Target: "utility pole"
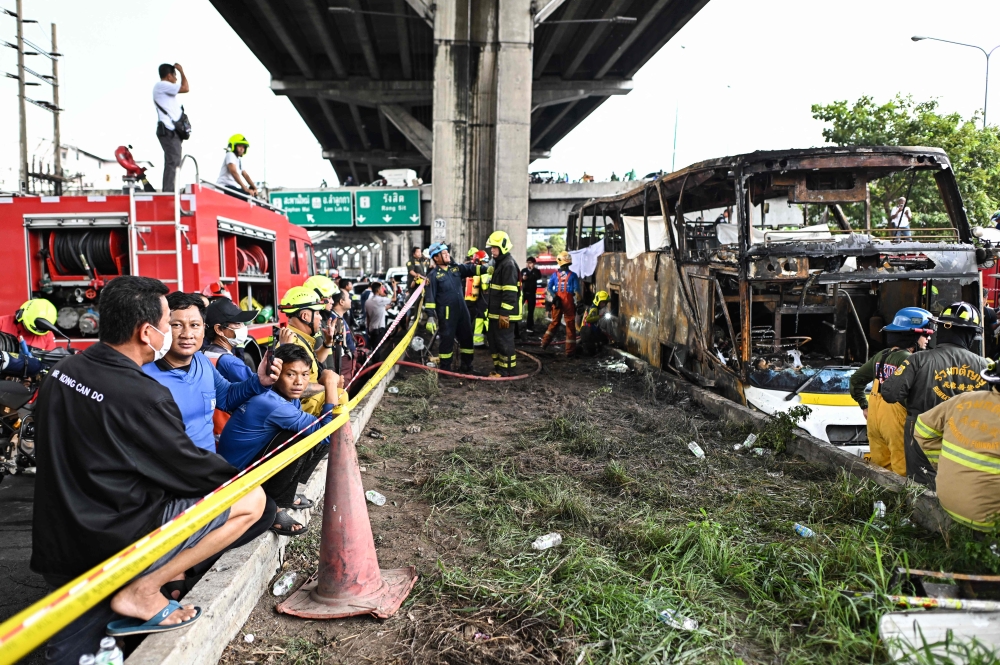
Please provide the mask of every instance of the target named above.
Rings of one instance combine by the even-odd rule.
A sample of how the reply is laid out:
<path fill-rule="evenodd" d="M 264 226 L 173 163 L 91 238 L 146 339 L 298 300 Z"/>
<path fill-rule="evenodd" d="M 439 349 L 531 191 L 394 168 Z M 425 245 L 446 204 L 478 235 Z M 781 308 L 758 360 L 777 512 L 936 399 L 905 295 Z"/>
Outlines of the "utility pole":
<path fill-rule="evenodd" d="M 28 164 L 28 156 L 25 95 L 25 86 L 26 76 L 24 59 L 25 55 L 25 50 L 23 38 L 23 0 L 16 0 L 16 30 L 17 38 L 16 42 L 18 65 L 19 129 L 20 166 L 19 187 L 20 191 L 27 192 L 29 175 Z"/>
<path fill-rule="evenodd" d="M 54 182 L 54 193 L 58 196 L 63 194 L 63 173 L 61 161 L 61 144 L 60 121 L 59 90 L 57 32 L 56 23 L 51 23 L 51 51 L 53 55 L 51 59 L 53 96 L 53 139 L 54 161 L 54 174 L 56 178 Z"/>

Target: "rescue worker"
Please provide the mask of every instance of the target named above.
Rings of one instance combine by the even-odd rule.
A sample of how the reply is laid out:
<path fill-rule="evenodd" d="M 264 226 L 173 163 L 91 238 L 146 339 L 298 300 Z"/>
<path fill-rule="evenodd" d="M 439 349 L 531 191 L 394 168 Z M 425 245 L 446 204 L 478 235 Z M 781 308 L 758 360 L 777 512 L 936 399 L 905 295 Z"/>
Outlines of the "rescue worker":
<path fill-rule="evenodd" d="M 464 279 L 480 272 L 479 266 L 465 264 L 459 265 L 453 262 L 447 246 L 441 243 L 435 243 L 429 248 L 428 253 L 435 266 L 427 274 L 427 288 L 424 300 L 424 308 L 428 315 L 426 330 L 433 335 L 438 329 L 438 319 L 440 319 L 439 342 L 439 364 L 442 369 L 448 370 L 452 368 L 455 342 L 457 338 L 461 359 L 459 373 L 472 374 L 474 351 L 472 336 L 473 329 L 468 309 L 464 301 Z"/>
<path fill-rule="evenodd" d="M 493 271 L 490 276 L 487 299 L 488 328 L 486 334 L 494 364 L 494 372 L 489 376 L 502 377 L 515 375 L 516 362 L 515 341 L 515 328 L 511 323 L 520 321 L 522 315 L 519 283 L 520 277 L 520 269 L 510 252 L 513 244 L 505 231 L 494 231 L 487 240 L 486 247 L 491 252 L 494 262 Z"/>
<path fill-rule="evenodd" d="M 850 377 L 850 395 L 859 405 L 867 421 L 867 429 L 872 464 L 892 471 L 901 476 L 906 476 L 906 458 L 904 450 L 904 426 L 906 418 L 906 408 L 902 403 L 888 404 L 880 393 L 880 387 L 911 354 L 925 349 L 933 332 L 930 312 L 919 307 L 908 307 L 897 311 L 892 323 L 882 328 L 887 334 L 888 347 L 876 353 Z M 870 381 L 873 385 L 870 400 L 865 395 L 865 388 Z"/>
<path fill-rule="evenodd" d="M 979 374 L 988 386 L 987 390 L 961 394 L 919 415 L 914 430 L 915 440 L 928 459 L 937 462 L 936 492 L 942 508 L 957 522 L 973 529 L 984 531 L 995 531 L 1000 510 L 1000 451 L 997 446 L 1000 435 L 1000 421 L 997 417 L 1000 407 L 1000 375 L 995 367 Z"/>
<path fill-rule="evenodd" d="M 607 304 L 610 297 L 607 291 L 597 291 L 592 304 L 588 309 L 584 317 L 580 332 L 581 342 L 584 352 L 591 356 L 597 355 L 610 340 L 609 336 L 599 326 L 600 321 L 607 309 Z"/>
<path fill-rule="evenodd" d="M 936 471 L 914 438 L 914 426 L 919 415 L 959 394 L 982 389 L 988 385 L 979 373 L 987 367 L 987 361 L 973 351 L 976 336 L 982 333 L 980 312 L 976 307 L 966 302 L 956 302 L 944 308 L 940 316 L 930 318 L 938 325 L 935 348 L 909 357 L 903 361 L 895 372 L 880 385 L 880 394 L 888 404 L 902 403 L 906 405 L 907 415 L 904 427 L 904 441 L 907 477 L 934 489 Z"/>
<path fill-rule="evenodd" d="M 485 250 L 479 250 L 476 255 L 476 262 L 480 267 L 480 274 L 479 297 L 476 308 L 478 317 L 473 320 L 474 334 L 474 341 L 478 339 L 473 346 L 480 347 L 487 345 L 486 335 L 489 328 L 488 309 L 488 298 L 491 279 L 490 257 Z"/>
<path fill-rule="evenodd" d="M 482 347 L 485 343 L 485 326 L 486 300 L 483 288 L 483 281 L 488 279 L 488 275 L 475 275 L 465 279 L 465 293 L 464 297 L 473 326 L 473 347 Z M 472 248 L 467 256 L 466 265 L 480 265 L 487 256 L 485 251 Z"/>
<path fill-rule="evenodd" d="M 319 418 L 325 401 L 325 388 L 318 382 L 318 378 L 333 347 L 332 333 L 328 330 L 322 333 L 323 342 L 321 348 L 316 348 L 316 336 L 321 333 L 322 316 L 320 312 L 325 311 L 325 306 L 315 291 L 304 286 L 296 286 L 289 289 L 280 301 L 279 308 L 288 318 L 288 327 L 295 335 L 292 343 L 299 345 L 306 349 L 313 361 L 310 373 L 310 387 L 302 401 L 302 410 Z M 318 391 L 313 394 L 307 394 L 314 391 Z"/>
<path fill-rule="evenodd" d="M 249 142 L 243 134 L 234 134 L 229 138 L 223 163 L 216 184 L 222 188 L 225 193 L 241 198 L 258 196 L 258 190 L 256 185 L 242 165 L 242 160 L 249 149 Z"/>
<path fill-rule="evenodd" d="M 557 271 L 550 276 L 547 286 L 547 292 L 551 300 L 551 322 L 543 337 L 541 345 L 544 350 L 550 345 L 562 319 L 565 319 L 566 333 L 566 356 L 572 355 L 576 349 L 576 300 L 582 296 L 578 276 L 570 270 L 572 259 L 568 251 L 561 251 L 556 258 L 558 266 Z"/>
<path fill-rule="evenodd" d="M 306 288 L 313 289 L 317 294 L 328 311 L 332 310 L 332 301 L 333 295 L 337 293 L 339 289 L 336 283 L 328 277 L 323 275 L 313 275 L 306 280 L 302 285 Z"/>
<path fill-rule="evenodd" d="M 45 350 L 51 350 L 56 347 L 53 333 L 39 321 L 44 321 L 51 326 L 57 319 L 57 309 L 49 300 L 42 298 L 36 298 L 27 301 L 12 315 L 7 315 L 0 317 L 0 332 L 9 334 L 19 338 L 23 338 L 29 347 Z"/>

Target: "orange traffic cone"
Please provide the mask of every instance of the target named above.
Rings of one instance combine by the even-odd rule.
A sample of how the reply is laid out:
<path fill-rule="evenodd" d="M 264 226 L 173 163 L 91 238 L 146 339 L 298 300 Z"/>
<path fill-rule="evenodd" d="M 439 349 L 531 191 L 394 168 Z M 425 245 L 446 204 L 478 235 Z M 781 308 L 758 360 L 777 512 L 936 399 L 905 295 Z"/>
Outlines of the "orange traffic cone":
<path fill-rule="evenodd" d="M 330 619 L 369 614 L 381 619 L 389 618 L 397 611 L 417 580 L 414 567 L 380 571 L 374 544 L 351 426 L 348 421 L 331 436 L 323 517 L 319 569 L 299 589 L 276 608 L 278 612 L 311 619 Z"/>

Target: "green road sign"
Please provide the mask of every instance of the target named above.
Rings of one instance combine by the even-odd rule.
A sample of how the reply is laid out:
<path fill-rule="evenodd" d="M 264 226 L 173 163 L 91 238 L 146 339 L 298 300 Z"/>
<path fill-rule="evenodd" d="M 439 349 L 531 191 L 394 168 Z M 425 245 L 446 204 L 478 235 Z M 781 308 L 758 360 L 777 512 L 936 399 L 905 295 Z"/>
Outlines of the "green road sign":
<path fill-rule="evenodd" d="M 421 221 L 420 212 L 420 193 L 418 189 L 387 189 L 381 190 L 367 189 L 355 190 L 355 218 L 357 226 L 419 226 Z"/>
<path fill-rule="evenodd" d="M 332 192 L 328 191 L 310 192 L 294 192 L 280 191 L 271 193 L 271 204 L 287 213 L 290 221 L 294 224 L 306 227 L 324 227 L 328 226 L 347 227 L 353 226 L 351 192 Z"/>

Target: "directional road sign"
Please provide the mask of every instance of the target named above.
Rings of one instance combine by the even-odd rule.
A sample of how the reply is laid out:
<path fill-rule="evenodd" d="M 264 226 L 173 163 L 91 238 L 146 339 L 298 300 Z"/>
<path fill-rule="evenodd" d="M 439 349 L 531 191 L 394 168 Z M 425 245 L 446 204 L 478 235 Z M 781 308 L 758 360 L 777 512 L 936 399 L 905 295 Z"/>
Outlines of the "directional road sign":
<path fill-rule="evenodd" d="M 352 212 L 352 197 L 349 191 L 333 192 L 328 191 L 310 192 L 299 192 L 277 191 L 270 194 L 272 205 L 284 211 L 293 224 L 308 227 L 349 227 L 353 225 Z"/>
<path fill-rule="evenodd" d="M 420 193 L 418 189 L 365 189 L 355 190 L 355 220 L 357 226 L 419 226 L 421 221 L 420 212 Z"/>

